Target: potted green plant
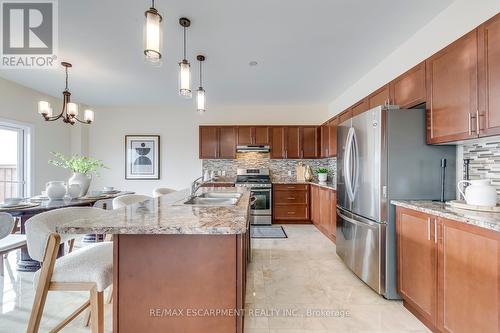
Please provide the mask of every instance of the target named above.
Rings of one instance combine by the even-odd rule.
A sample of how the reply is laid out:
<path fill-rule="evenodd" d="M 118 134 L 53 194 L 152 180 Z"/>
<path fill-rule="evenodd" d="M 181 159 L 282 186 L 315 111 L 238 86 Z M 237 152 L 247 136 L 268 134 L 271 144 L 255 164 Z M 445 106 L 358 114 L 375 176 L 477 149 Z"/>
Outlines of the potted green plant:
<path fill-rule="evenodd" d="M 328 169 L 326 168 L 318 168 L 317 171 L 318 176 L 318 180 L 321 182 L 325 182 L 327 181 Z"/>
<path fill-rule="evenodd" d="M 102 161 L 88 157 L 75 154 L 68 158 L 63 154 L 55 152 L 50 152 L 56 158 L 53 160 L 49 160 L 49 164 L 66 169 L 70 169 L 73 173 L 72 177 L 68 181 L 68 185 L 77 184 L 81 187 L 80 196 L 83 196 L 87 194 L 92 178 L 92 174 L 98 174 L 98 169 L 107 168 Z"/>

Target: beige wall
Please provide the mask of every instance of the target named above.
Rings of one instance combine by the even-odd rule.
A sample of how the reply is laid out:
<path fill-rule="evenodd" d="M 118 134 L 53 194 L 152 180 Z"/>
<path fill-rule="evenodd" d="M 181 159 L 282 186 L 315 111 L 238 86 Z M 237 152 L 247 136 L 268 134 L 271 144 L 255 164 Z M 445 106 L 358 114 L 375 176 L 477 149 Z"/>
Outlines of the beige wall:
<path fill-rule="evenodd" d="M 51 103 L 55 113 L 60 110 L 61 104 L 61 100 L 43 94 L 34 90 L 0 78 L 0 120 L 19 122 L 20 124 L 30 126 L 33 130 L 33 137 L 32 186 L 35 195 L 45 188 L 46 181 L 55 180 L 66 180 L 69 176 L 69 172 L 52 166 L 48 165 L 48 161 L 51 157 L 50 151 L 54 151 L 69 154 L 72 152 L 71 137 L 71 132 L 76 129 L 60 121 L 54 122 L 45 122 L 42 117 L 37 114 L 37 102 L 40 100 L 46 100 Z"/>
<path fill-rule="evenodd" d="M 500 0 L 457 0 L 421 29 L 353 85 L 343 93 L 332 101 L 329 106 L 329 112 L 330 116 L 337 114 L 395 78 L 476 27 L 491 17 L 500 12 Z"/>
<path fill-rule="evenodd" d="M 92 189 L 99 189 L 105 186 L 112 186 L 133 191 L 144 194 L 151 194 L 153 187 L 164 186 L 178 189 L 187 188 L 192 180 L 201 175 L 201 162 L 198 157 L 198 125 L 204 124 L 318 124 L 327 119 L 327 108 L 318 106 L 312 107 L 272 107 L 227 107 L 215 109 L 210 109 L 201 117 L 192 107 L 183 109 L 157 108 L 96 108 L 96 121 L 89 129 L 89 155 L 102 160 L 111 169 L 102 171 L 100 177 L 94 179 Z M 160 181 L 152 180 L 125 180 L 124 161 L 124 137 L 128 134 L 159 134 L 161 142 L 161 177 Z"/>

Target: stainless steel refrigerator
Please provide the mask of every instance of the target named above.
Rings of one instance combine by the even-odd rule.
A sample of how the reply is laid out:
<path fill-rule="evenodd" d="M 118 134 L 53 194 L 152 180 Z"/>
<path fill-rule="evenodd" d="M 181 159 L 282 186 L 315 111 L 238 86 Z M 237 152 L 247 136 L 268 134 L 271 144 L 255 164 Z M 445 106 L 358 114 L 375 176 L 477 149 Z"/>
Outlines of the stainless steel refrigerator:
<path fill-rule="evenodd" d="M 448 200 L 455 197 L 455 163 L 456 148 L 452 146 L 432 146 L 426 144 L 425 109 L 411 109 L 405 110 L 390 106 L 386 107 L 375 107 L 340 124 L 337 133 L 337 220 L 336 249 L 338 255 L 356 275 L 378 293 L 389 299 L 399 299 L 396 289 L 396 264 L 395 208 L 389 202 L 394 199 L 439 199 L 441 194 L 441 159 L 446 158 L 447 162 L 445 177 L 445 195 Z"/>

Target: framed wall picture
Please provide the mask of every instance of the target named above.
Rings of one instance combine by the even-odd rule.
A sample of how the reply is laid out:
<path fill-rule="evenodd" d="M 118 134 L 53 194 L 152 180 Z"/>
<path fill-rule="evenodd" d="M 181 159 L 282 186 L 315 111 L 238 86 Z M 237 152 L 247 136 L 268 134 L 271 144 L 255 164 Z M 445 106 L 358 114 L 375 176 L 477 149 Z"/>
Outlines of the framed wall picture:
<path fill-rule="evenodd" d="M 159 135 L 125 135 L 125 179 L 147 180 L 160 179 L 160 139 Z"/>

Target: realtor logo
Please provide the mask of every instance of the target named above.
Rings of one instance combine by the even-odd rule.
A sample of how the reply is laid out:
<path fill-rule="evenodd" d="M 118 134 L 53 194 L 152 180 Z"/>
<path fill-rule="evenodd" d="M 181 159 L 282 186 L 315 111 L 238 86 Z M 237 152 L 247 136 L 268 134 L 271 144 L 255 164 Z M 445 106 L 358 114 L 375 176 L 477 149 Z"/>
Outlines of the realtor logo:
<path fill-rule="evenodd" d="M 25 68 L 49 68 L 56 64 L 56 58 L 57 26 L 57 8 L 55 0 L 32 0 L 28 2 L 1 0 L 1 16 L 2 21 L 1 28 L 1 46 L 2 50 L 1 59 L 1 68 L 14 68 L 18 69 Z"/>

